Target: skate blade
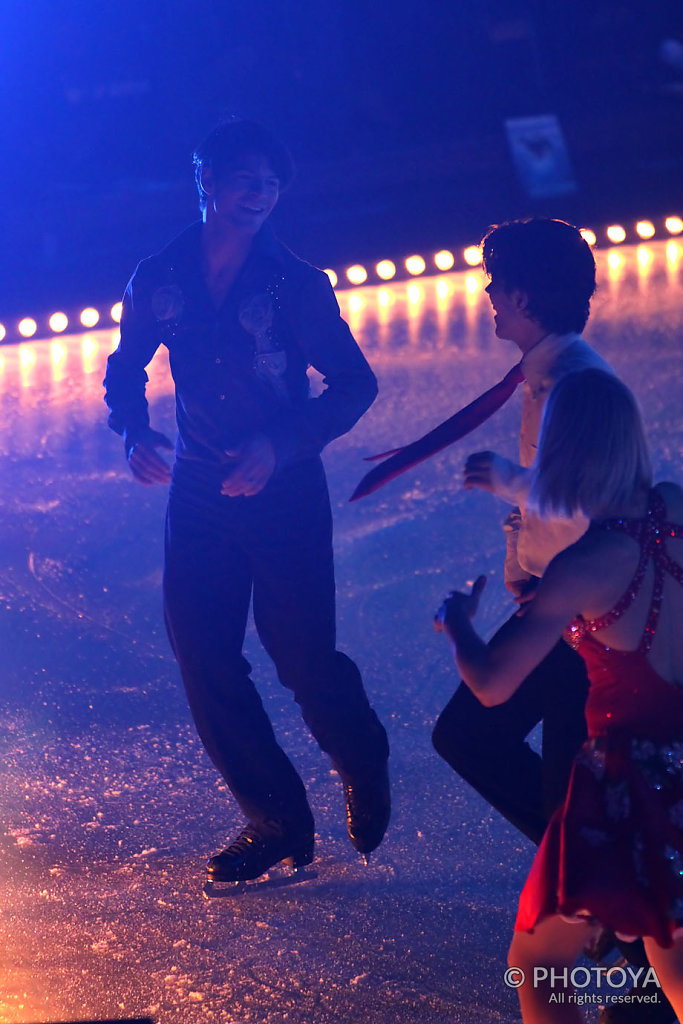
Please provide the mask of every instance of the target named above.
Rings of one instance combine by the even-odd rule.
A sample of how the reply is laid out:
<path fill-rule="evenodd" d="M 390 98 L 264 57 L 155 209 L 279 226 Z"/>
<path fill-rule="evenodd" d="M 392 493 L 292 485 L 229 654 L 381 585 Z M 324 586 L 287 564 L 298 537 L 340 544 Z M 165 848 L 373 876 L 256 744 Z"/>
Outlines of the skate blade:
<path fill-rule="evenodd" d="M 274 873 L 276 869 L 256 879 L 244 881 L 231 881 L 223 882 L 209 879 L 203 884 L 202 894 L 205 899 L 222 898 L 235 898 L 250 892 L 277 889 L 303 883 L 318 878 L 318 872 L 308 866 L 312 861 L 307 864 L 290 866 L 288 872 Z"/>

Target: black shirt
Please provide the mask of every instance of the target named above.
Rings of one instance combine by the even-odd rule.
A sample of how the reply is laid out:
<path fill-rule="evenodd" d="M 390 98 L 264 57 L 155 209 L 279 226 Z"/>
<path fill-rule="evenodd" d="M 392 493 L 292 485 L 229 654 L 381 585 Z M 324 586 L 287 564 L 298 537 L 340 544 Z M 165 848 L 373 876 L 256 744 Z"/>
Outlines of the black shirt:
<path fill-rule="evenodd" d="M 123 302 L 120 345 L 109 358 L 104 382 L 111 429 L 125 436 L 128 448 L 149 425 L 145 368 L 161 343 L 167 346 L 176 391 L 177 457 L 216 465 L 227 461 L 225 449 L 233 449 L 257 433 L 267 434 L 274 446 L 278 468 L 318 454 L 329 441 L 349 430 L 372 403 L 377 393 L 376 379 L 342 317 L 327 275 L 294 255 L 274 237 L 267 224 L 255 237 L 249 256 L 220 308 L 214 306 L 202 274 L 201 222 L 191 226 L 159 254 L 141 262 L 127 287 Z M 306 370 L 310 364 L 324 375 L 325 391 L 312 399 Z"/>

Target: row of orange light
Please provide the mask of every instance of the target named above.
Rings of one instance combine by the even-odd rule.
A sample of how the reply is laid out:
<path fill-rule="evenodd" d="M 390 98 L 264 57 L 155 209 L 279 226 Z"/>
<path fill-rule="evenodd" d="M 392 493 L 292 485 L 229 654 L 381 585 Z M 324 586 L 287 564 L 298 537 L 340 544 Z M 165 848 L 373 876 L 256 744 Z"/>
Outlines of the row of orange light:
<path fill-rule="evenodd" d="M 410 306 L 415 306 L 426 298 L 425 288 L 414 281 L 406 282 L 405 291 L 401 292 L 395 281 L 391 288 L 381 287 L 373 290 L 375 300 L 380 307 L 388 307 L 398 299 L 405 298 Z M 616 245 L 609 249 L 606 259 L 610 280 L 616 279 L 626 264 L 624 256 Z M 350 289 L 345 294 L 348 312 L 356 314 L 368 306 L 368 301 L 361 290 Z M 481 274 L 471 272 L 464 275 L 463 283 L 466 295 L 475 296 L 482 292 L 485 282 Z M 640 271 L 646 272 L 651 268 L 654 257 L 652 249 L 645 244 L 639 244 L 636 250 L 635 256 Z M 445 277 L 433 279 L 434 289 L 437 299 L 443 301 L 450 299 L 454 292 L 453 284 Z M 680 243 L 672 240 L 667 243 L 665 251 L 667 261 L 671 267 L 675 267 L 680 260 L 683 250 Z"/>
<path fill-rule="evenodd" d="M 103 315 L 95 307 L 85 307 L 77 317 L 81 328 L 91 329 L 99 326 Z M 70 325 L 69 317 L 63 312 L 54 312 L 47 321 L 50 330 L 54 334 L 64 333 Z M 27 339 L 35 336 L 38 330 L 38 323 L 32 317 L 26 317 L 18 322 L 16 330 L 21 337 Z M 120 323 L 121 309 L 122 304 L 118 301 L 109 311 L 109 316 L 112 323 Z M 7 332 L 5 326 L 0 323 L 0 342 L 5 339 Z"/>
<path fill-rule="evenodd" d="M 360 264 L 355 264 L 344 270 L 344 276 L 350 285 L 357 286 L 365 284 L 370 276 L 368 269 Z M 456 262 L 456 256 L 451 250 L 441 250 L 432 257 L 433 266 L 439 271 L 446 272 L 452 269 Z M 423 256 L 415 254 L 406 258 L 403 263 L 406 272 L 412 276 L 420 276 L 426 272 L 428 264 Z M 375 265 L 374 272 L 377 278 L 382 281 L 393 280 L 399 269 L 393 261 L 384 258 Z M 605 239 L 611 244 L 617 245 L 627 240 L 627 231 L 622 225 L 614 224 L 607 227 L 604 232 Z M 471 245 L 462 250 L 462 260 L 467 266 L 474 267 L 482 262 L 481 246 Z M 652 221 L 642 220 L 635 224 L 635 235 L 642 240 L 649 240 L 655 236 L 657 229 Z M 683 219 L 677 216 L 670 216 L 665 219 L 664 228 L 669 235 L 678 235 L 683 233 Z M 594 246 L 598 244 L 598 237 L 592 229 L 584 228 L 580 232 L 589 245 Z M 340 275 L 334 269 L 327 269 L 326 272 L 333 286 L 337 287 L 340 283 Z"/>
<path fill-rule="evenodd" d="M 438 272 L 448 272 L 455 266 L 456 256 L 452 251 L 444 249 L 434 254 L 431 261 Z M 413 254 L 402 261 L 406 272 L 414 278 L 427 272 L 428 263 L 421 255 Z M 344 276 L 350 285 L 357 286 L 365 284 L 369 277 L 368 269 L 359 263 L 345 269 Z M 374 273 L 380 281 L 390 281 L 397 275 L 399 268 L 392 260 L 384 259 L 375 264 Z M 101 324 L 102 314 L 92 306 L 82 310 L 78 318 L 81 328 L 91 329 Z M 612 224 L 604 230 L 605 239 L 612 245 L 618 245 L 627 240 L 628 232 L 622 225 Z M 63 312 L 54 312 L 47 321 L 51 333 L 58 334 L 65 332 L 70 325 L 69 317 Z M 462 262 L 468 267 L 477 267 L 482 261 L 481 246 L 471 245 L 461 251 Z M 35 336 L 38 331 L 38 323 L 32 317 L 26 317 L 18 322 L 16 330 L 21 337 L 27 339 Z M 649 240 L 655 236 L 657 229 L 653 221 L 641 220 L 635 224 L 635 235 L 642 240 Z M 664 220 L 664 229 L 670 236 L 683 234 L 683 218 L 671 215 Z M 116 302 L 109 311 L 110 322 L 118 324 L 121 317 L 121 302 Z M 592 229 L 584 228 L 580 233 L 591 246 L 598 245 L 598 237 Z M 325 270 L 333 286 L 337 287 L 341 277 L 333 268 Z M 7 329 L 0 322 L 0 343 L 7 337 Z"/>

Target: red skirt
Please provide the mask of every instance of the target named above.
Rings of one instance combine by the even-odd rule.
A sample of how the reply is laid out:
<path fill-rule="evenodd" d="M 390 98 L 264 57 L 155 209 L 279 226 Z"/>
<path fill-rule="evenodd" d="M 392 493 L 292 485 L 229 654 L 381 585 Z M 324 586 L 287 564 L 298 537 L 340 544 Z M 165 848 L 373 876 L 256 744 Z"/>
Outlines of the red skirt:
<path fill-rule="evenodd" d="M 593 919 L 624 938 L 651 936 L 661 947 L 670 947 L 676 934 L 683 933 L 683 740 L 667 743 L 629 736 L 588 739 L 575 759 L 566 800 L 552 817 L 521 894 L 515 930 L 531 931 L 544 918 L 558 914 L 571 919 Z"/>

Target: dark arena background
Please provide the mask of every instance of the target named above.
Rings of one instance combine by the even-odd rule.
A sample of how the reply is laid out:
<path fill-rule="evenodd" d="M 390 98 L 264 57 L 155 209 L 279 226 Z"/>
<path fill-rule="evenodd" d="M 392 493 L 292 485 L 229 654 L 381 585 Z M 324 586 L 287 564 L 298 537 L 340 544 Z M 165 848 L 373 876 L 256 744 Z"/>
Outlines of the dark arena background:
<path fill-rule="evenodd" d="M 514 345 L 495 339 L 477 244 L 491 222 L 537 214 L 569 219 L 595 245 L 599 285 L 585 337 L 608 359 L 641 401 L 658 478 L 681 479 L 681 339 L 683 335 L 683 10 L 680 3 L 603 0 L 360 3 L 356 0 L 136 1 L 29 0 L 0 10 L 1 242 L 0 338 L 0 1024 L 148 1017 L 162 1024 L 324 1024 L 334 1021 L 421 1024 L 507 1024 L 517 1019 L 517 996 L 503 981 L 506 949 L 533 848 L 454 775 L 431 749 L 430 729 L 458 681 L 446 648 L 430 621 L 445 592 L 485 572 L 491 580 L 479 623 L 488 635 L 510 612 L 502 577 L 504 504 L 459 485 L 466 453 L 490 448 L 515 457 L 518 398 L 473 435 L 360 503 L 347 503 L 370 454 L 417 437 L 497 381 L 516 360 Z M 202 891 L 205 857 L 241 825 L 238 812 L 197 740 L 163 628 L 160 596 L 165 488 L 141 489 L 128 472 L 120 441 L 107 427 L 101 387 L 106 359 L 117 343 L 118 302 L 133 267 L 198 216 L 190 159 L 192 149 L 220 117 L 233 112 L 263 121 L 288 142 L 299 170 L 272 219 L 288 246 L 331 273 L 342 311 L 379 378 L 380 397 L 354 430 L 325 450 L 335 521 L 340 646 L 358 659 L 371 699 L 390 732 L 394 814 L 387 838 L 366 868 L 346 839 L 341 788 L 251 631 L 246 652 L 278 736 L 308 785 L 319 840 L 315 863 L 294 879 L 278 868 L 265 879 L 211 900 Z M 160 352 L 149 369 L 152 424 L 172 435 L 174 411 L 168 362 Z"/>

